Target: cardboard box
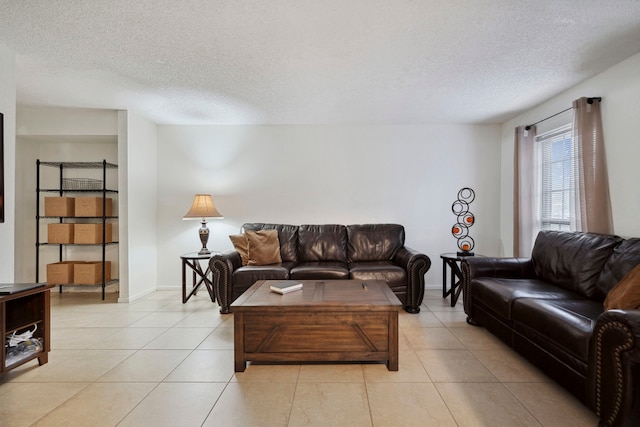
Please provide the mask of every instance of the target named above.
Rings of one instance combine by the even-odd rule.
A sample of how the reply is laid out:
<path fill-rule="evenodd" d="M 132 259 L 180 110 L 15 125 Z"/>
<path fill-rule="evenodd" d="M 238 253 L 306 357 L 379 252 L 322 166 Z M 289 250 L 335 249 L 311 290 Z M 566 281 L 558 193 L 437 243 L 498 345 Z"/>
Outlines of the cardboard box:
<path fill-rule="evenodd" d="M 60 223 L 53 223 L 48 225 L 48 243 L 63 244 L 74 243 L 74 224 Z"/>
<path fill-rule="evenodd" d="M 74 238 L 73 242 L 77 244 L 99 244 L 103 243 L 103 224 L 75 224 L 74 234 Z M 112 223 L 106 223 L 106 235 L 104 243 L 112 243 Z"/>
<path fill-rule="evenodd" d="M 47 264 L 47 283 L 56 285 L 61 284 L 68 284 L 73 283 L 74 277 L 74 261 L 64 261 L 55 263 Z"/>
<path fill-rule="evenodd" d="M 73 273 L 73 284 L 83 284 L 90 285 L 102 283 L 102 262 L 98 261 L 94 262 L 79 262 L 74 264 Z M 105 277 L 104 281 L 107 282 L 111 279 L 111 261 L 105 261 Z"/>
<path fill-rule="evenodd" d="M 75 217 L 103 217 L 103 201 L 102 197 L 75 197 Z M 105 209 L 107 217 L 112 216 L 112 198 L 105 198 Z"/>
<path fill-rule="evenodd" d="M 72 217 L 74 216 L 74 197 L 44 197 L 44 216 Z"/>

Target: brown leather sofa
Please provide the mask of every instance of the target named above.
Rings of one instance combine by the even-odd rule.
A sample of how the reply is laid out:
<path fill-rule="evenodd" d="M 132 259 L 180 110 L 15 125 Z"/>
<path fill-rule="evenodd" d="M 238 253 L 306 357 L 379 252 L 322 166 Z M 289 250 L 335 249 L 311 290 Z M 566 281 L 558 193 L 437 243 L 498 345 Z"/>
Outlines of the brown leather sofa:
<path fill-rule="evenodd" d="M 545 231 L 538 235 L 530 259 L 470 257 L 462 262 L 464 306 L 468 323 L 483 326 L 517 351 L 576 396 L 600 417 L 600 426 L 640 426 L 640 310 L 604 310 L 603 302 L 608 292 L 631 270 L 640 263 L 640 238 L 626 239 L 610 235 Z"/>
<path fill-rule="evenodd" d="M 214 288 L 222 313 L 230 313 L 230 304 L 258 280 L 339 280 L 343 279 L 366 280 L 384 280 L 402 302 L 407 312 L 418 313 L 424 296 L 424 276 L 432 264 L 429 257 L 405 246 L 405 231 L 403 225 L 391 224 L 337 225 L 299 225 L 248 223 L 242 226 L 242 230 L 277 230 L 282 263 L 266 265 L 242 265 L 240 254 L 235 250 L 212 256 L 210 260 Z"/>

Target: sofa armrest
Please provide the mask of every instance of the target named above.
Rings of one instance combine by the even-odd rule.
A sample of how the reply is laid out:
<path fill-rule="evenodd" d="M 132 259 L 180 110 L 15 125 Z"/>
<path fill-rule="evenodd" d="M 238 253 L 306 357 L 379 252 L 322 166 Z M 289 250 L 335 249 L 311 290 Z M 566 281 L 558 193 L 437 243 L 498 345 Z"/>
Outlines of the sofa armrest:
<path fill-rule="evenodd" d="M 474 256 L 470 257 L 465 257 L 461 262 L 464 310 L 469 316 L 471 312 L 470 307 L 472 290 L 470 286 L 471 281 L 476 278 L 482 277 L 523 279 L 528 278 L 535 278 L 536 276 L 531 258 L 487 257 Z M 468 320 L 473 323 L 472 319 Z"/>
<path fill-rule="evenodd" d="M 640 373 L 640 310 L 609 310 L 600 315 L 597 319 L 592 338 L 589 364 L 588 393 L 589 403 L 600 418 L 600 426 L 635 426 L 640 425 L 640 389 L 637 383 Z"/>
<path fill-rule="evenodd" d="M 404 246 L 397 251 L 394 256 L 393 262 L 405 269 L 407 273 L 407 279 L 408 285 L 405 306 L 405 310 L 410 313 L 418 313 L 424 297 L 424 277 L 431 265 L 431 261 L 428 256 L 408 247 Z"/>
<path fill-rule="evenodd" d="M 503 258 L 483 257 L 479 256 L 477 257 L 465 257 L 461 263 L 463 268 L 466 266 L 467 272 L 465 275 L 469 280 L 478 277 L 511 278 L 535 278 L 535 272 L 533 268 L 533 263 L 531 258 Z"/>
<path fill-rule="evenodd" d="M 240 254 L 236 251 L 229 251 L 224 253 L 213 255 L 209 261 L 209 266 L 211 270 L 213 278 L 213 285 L 215 293 L 220 309 L 220 313 L 230 313 L 229 307 L 233 296 L 233 282 L 232 277 L 234 271 L 242 266 L 242 262 Z"/>

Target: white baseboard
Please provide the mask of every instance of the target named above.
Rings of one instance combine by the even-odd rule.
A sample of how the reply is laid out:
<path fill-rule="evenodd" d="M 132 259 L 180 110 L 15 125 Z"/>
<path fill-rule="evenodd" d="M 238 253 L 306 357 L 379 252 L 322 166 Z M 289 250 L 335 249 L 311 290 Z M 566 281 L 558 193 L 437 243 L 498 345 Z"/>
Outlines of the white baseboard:
<path fill-rule="evenodd" d="M 118 301 L 120 303 L 128 303 L 133 302 L 153 293 L 157 289 L 148 289 L 138 294 L 131 296 L 128 298 L 119 297 Z"/>
<path fill-rule="evenodd" d="M 162 286 L 157 286 L 156 289 L 158 291 L 172 291 L 181 290 L 181 285 L 164 285 Z"/>

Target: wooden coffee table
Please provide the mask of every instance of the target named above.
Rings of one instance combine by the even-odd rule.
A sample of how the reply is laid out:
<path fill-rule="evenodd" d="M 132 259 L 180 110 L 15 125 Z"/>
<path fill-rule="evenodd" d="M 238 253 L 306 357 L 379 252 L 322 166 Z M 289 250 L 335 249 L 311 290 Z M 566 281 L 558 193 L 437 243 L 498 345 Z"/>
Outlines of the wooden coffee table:
<path fill-rule="evenodd" d="M 269 291 L 269 285 L 276 281 L 258 281 L 231 305 L 234 316 L 234 348 L 235 372 L 245 371 L 247 361 L 266 362 L 347 362 L 384 361 L 390 371 L 398 371 L 398 311 L 402 308 L 402 304 L 384 281 L 329 280 L 325 281 L 303 280 L 303 289 L 282 295 Z"/>

